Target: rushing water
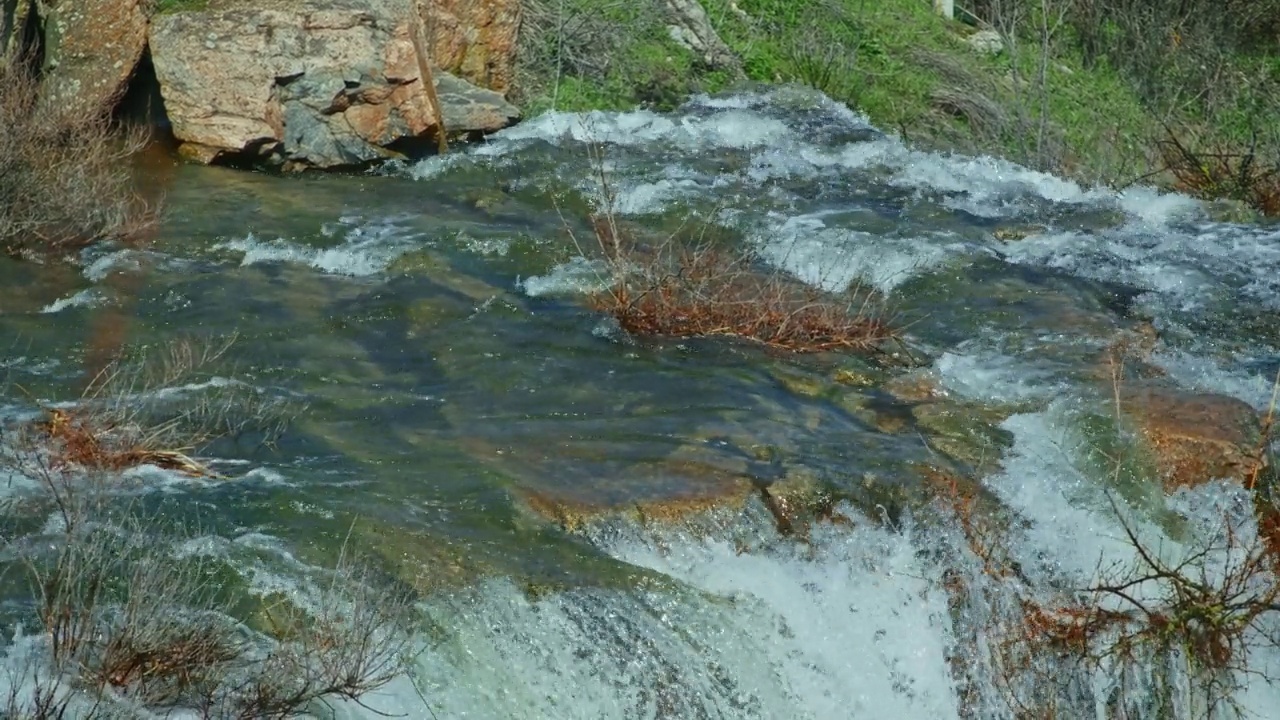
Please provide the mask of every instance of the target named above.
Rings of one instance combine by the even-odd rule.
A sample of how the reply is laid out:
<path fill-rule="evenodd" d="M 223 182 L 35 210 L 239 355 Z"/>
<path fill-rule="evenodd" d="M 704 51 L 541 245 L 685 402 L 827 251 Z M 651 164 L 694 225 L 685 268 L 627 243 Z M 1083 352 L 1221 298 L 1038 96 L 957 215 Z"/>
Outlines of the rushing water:
<path fill-rule="evenodd" d="M 1085 582 L 1101 561 L 1131 558 L 1088 462 L 1079 416 L 1106 399 L 1097 375 L 1102 351 L 1124 332 L 1149 322 L 1160 334 L 1150 361 L 1179 386 L 1234 396 L 1264 410 L 1280 363 L 1280 231 L 1214 221 L 1197 201 L 1148 189 L 1091 189 L 1001 161 L 916 151 L 877 131 L 856 114 L 806 90 L 782 88 L 692 101 L 675 113 L 545 114 L 461 152 L 365 176 L 285 178 L 184 165 L 166 172 L 167 212 L 159 236 L 145 248 L 92 247 L 73 264 L 0 262 L 0 337 L 10 392 L 0 410 L 13 417 L 74 396 L 97 352 L 119 340 L 154 345 L 181 335 L 239 334 L 223 379 L 306 406 L 274 448 L 220 440 L 206 454 L 229 480 L 200 482 L 159 471 L 138 472 L 137 494 L 164 513 L 198 522 L 205 534 L 174 547 L 215 554 L 236 566 L 249 593 L 303 592 L 306 567 L 330 564 L 347 530 L 420 591 L 432 618 L 414 676 L 379 692 L 371 707 L 425 718 L 420 690 L 437 718 L 881 718 L 1014 717 L 972 644 L 971 630 L 998 608 L 950 607 L 943 577 L 950 570 L 980 576 L 978 568 L 925 551 L 958 544 L 947 529 L 917 525 L 910 499 L 921 495 L 920 464 L 980 473 L 987 493 L 1023 519 L 1015 553 L 1030 583 Z M 683 221 L 717 224 L 781 269 L 834 293 L 862 284 L 885 294 L 951 409 L 939 421 L 882 391 L 895 370 L 858 357 L 789 357 L 734 343 L 628 340 L 578 300 L 597 276 L 563 230 L 589 239 L 585 215 L 601 198 L 588 147 L 599 142 L 621 220 L 658 238 Z M 781 536 L 747 483 L 821 487 L 852 502 L 839 507 L 850 523 L 816 525 L 805 541 Z M 593 510 L 699 501 L 739 497 L 695 521 L 641 524 L 620 515 L 562 529 L 533 510 L 548 503 Z M 1077 695 L 1075 714 L 1162 717 L 1157 711 L 1108 706 L 1114 679 L 1100 673 Z M 1254 677 L 1235 698 L 1256 717 L 1280 717 L 1280 689 Z M 1231 490 L 1214 485 L 1168 500 L 1195 509 L 1230 502 Z M 1028 228 L 1026 239 L 998 241 L 995 229 Z M 1280 663 L 1280 656 L 1257 652 L 1255 668 Z"/>

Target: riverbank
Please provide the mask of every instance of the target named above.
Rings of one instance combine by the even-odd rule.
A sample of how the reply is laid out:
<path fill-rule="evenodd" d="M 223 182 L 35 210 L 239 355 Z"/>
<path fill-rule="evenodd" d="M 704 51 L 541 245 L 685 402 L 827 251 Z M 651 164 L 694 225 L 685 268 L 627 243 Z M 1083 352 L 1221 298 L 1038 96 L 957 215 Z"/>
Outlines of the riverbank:
<path fill-rule="evenodd" d="M 945 20 L 923 0 L 810 0 L 798 3 L 775 0 L 704 0 L 705 22 L 731 58 L 715 54 L 695 34 L 683 31 L 686 3 L 652 2 L 613 6 L 585 0 L 526 0 L 517 54 L 518 102 L 530 117 L 546 110 L 626 109 L 641 106 L 668 110 L 692 93 L 718 91 L 747 82 L 796 82 L 809 85 L 863 113 L 872 124 L 924 149 L 992 155 L 1089 184 L 1123 187 L 1138 181 L 1228 203 L 1226 214 L 1238 218 L 1278 209 L 1270 199 L 1267 148 L 1276 146 L 1267 136 L 1275 114 L 1269 99 L 1270 76 L 1262 72 L 1272 48 L 1261 47 L 1229 57 L 1223 40 L 1217 80 L 1192 77 L 1183 56 L 1203 56 L 1202 47 L 1179 35 L 1164 66 L 1118 68 L 1100 49 L 1084 52 L 1084 21 L 1044 1 L 1020 17 L 999 17 L 989 10 L 982 21 L 960 9 L 957 20 Z M 1185 95 L 1143 89 L 1161 79 L 1186 85 Z M 1214 90 L 1192 95 L 1198 82 Z"/>

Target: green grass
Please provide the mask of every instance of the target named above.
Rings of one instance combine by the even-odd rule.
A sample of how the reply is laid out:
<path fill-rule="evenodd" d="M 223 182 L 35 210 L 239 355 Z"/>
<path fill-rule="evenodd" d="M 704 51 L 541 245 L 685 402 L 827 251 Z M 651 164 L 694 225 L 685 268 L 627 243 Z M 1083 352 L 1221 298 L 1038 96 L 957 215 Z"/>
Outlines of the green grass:
<path fill-rule="evenodd" d="M 644 1 L 565 0 L 561 2 L 532 1 L 525 6 L 538 6 L 553 17 L 541 25 L 527 21 L 531 13 L 527 9 L 519 59 L 523 76 L 522 104 L 529 116 L 548 110 L 581 111 L 594 109 L 621 110 L 642 106 L 665 110 L 673 108 L 693 93 L 718 91 L 729 80 L 724 74 L 697 67 L 697 57 L 671 39 L 656 3 Z M 576 58 L 583 58 L 589 67 L 574 67 Z"/>
<path fill-rule="evenodd" d="M 1038 49 L 1027 44 L 993 58 L 980 55 L 965 44 L 964 37 L 972 28 L 934 15 L 930 4 L 916 0 L 743 0 L 737 5 L 752 18 L 750 24 L 730 9 L 728 0 L 706 0 L 708 11 L 725 41 L 743 57 L 748 76 L 759 81 L 787 80 L 806 83 L 863 112 L 878 127 L 930 145 L 993 153 L 1036 165 L 1026 147 L 1034 138 L 1016 127 L 1000 129 L 994 138 L 982 137 L 966 118 L 942 114 L 931 99 L 936 90 L 954 87 L 963 92 L 981 91 L 1010 115 L 1022 114 L 1038 128 L 1039 100 L 1015 93 L 1008 77 L 1015 63 L 1024 79 L 1037 77 Z M 1100 67 L 1086 72 L 1078 58 L 1060 52 L 1049 65 L 1049 125 L 1069 151 L 1053 169 L 1112 182 L 1145 160 L 1154 124 L 1129 86 L 1115 73 Z M 842 49 L 842 54 L 822 52 L 826 48 Z"/>
<path fill-rule="evenodd" d="M 1162 117 L 1211 145 L 1246 148 L 1261 119 L 1277 116 L 1274 87 L 1280 87 L 1280 59 L 1267 55 L 1239 58 L 1234 95 L 1211 110 L 1188 105 L 1171 114 L 1144 104 L 1138 83 L 1099 60 L 1086 67 L 1070 27 L 1063 26 L 1051 45 L 1043 93 L 1039 81 L 1042 48 L 1032 33 L 997 56 L 981 55 L 964 42 L 974 27 L 938 17 L 926 0 L 735 0 L 701 0 L 715 29 L 739 58 L 747 81 L 805 83 L 867 115 L 873 124 L 918 146 L 991 154 L 1090 183 L 1125 184 L 1162 167 L 1158 142 L 1166 137 Z M 738 79 L 725 72 L 710 70 L 670 38 L 657 0 L 524 0 L 568 16 L 568 45 L 586 64 L 559 63 L 565 70 L 557 72 L 557 39 L 548 27 L 522 51 L 524 97 L 518 98 L 530 116 L 546 110 L 626 109 L 637 106 L 671 109 L 691 93 L 721 91 Z M 1163 82 L 1178 87 L 1174 68 Z M 1167 173 L 1144 181 L 1170 183 Z M 1262 122 L 1264 130 L 1280 123 Z"/>

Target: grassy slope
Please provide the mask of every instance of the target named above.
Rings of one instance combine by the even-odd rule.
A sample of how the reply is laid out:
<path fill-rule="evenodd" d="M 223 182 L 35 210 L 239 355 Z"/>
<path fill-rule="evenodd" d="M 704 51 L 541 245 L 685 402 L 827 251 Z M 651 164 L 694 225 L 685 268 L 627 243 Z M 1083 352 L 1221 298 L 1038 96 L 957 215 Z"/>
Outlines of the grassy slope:
<path fill-rule="evenodd" d="M 1024 78 L 1035 77 L 1038 49 L 1025 46 L 993 58 L 978 54 L 963 41 L 973 28 L 938 18 L 924 0 L 737 0 L 737 12 L 729 0 L 702 0 L 712 22 L 727 44 L 741 57 L 748 80 L 805 82 L 866 113 L 874 124 L 928 146 L 994 154 L 1093 181 L 1118 182 L 1143 172 L 1157 127 L 1123 80 L 1105 69 L 1084 70 L 1078 59 L 1065 54 L 1053 59 L 1049 74 L 1049 134 L 1059 139 L 1053 153 L 1036 153 L 1035 140 L 1040 103 L 1027 89 L 1015 93 L 1010 77 L 1011 58 L 1015 59 Z M 668 108 L 690 92 L 713 92 L 726 88 L 732 79 L 724 73 L 708 71 L 668 37 L 660 14 L 642 9 L 646 2 L 615 3 L 598 0 L 566 0 L 567 25 L 576 28 L 596 22 L 626 30 L 609 38 L 575 30 L 569 39 L 608 57 L 608 71 L 587 77 L 568 72 L 555 79 L 555 38 L 543 37 L 526 56 L 526 91 L 522 101 L 530 115 L 554 107 L 562 110 L 621 109 L 643 104 Z M 936 90 L 989 97 L 1005 118 L 993 125 L 938 109 L 932 99 Z"/>
<path fill-rule="evenodd" d="M 875 125 L 931 145 L 998 154 L 1031 165 L 1072 174 L 1089 180 L 1120 181 L 1140 171 L 1156 127 L 1124 80 L 1105 69 L 1084 70 L 1078 59 L 1062 52 L 1050 61 L 1047 81 L 1049 136 L 1058 138 L 1057 148 L 1041 153 L 1035 148 L 1041 104 L 1034 82 L 1039 62 L 1039 49 L 1024 45 L 995 57 L 984 56 L 967 45 L 964 38 L 974 30 L 960 22 L 943 20 L 932 12 L 931 4 L 920 0 L 742 0 L 737 4 L 751 19 L 750 23 L 729 8 L 729 0 L 704 0 L 725 41 L 742 54 L 750 76 L 758 80 L 787 79 L 816 84 L 828 94 L 865 112 Z M 980 93 L 1004 113 L 1004 122 L 976 124 L 973 118 L 942 111 L 933 100 L 935 92 L 950 90 L 969 97 Z M 1024 83 L 1015 92 L 1011 70 L 1015 62 Z M 813 65 L 836 64 L 836 72 L 822 73 Z M 843 53 L 822 54 L 823 47 L 842 49 Z"/>
<path fill-rule="evenodd" d="M 1218 207 L 1231 219 L 1257 218 L 1244 204 L 1263 206 L 1246 184 L 1232 183 L 1235 169 L 1218 170 L 1213 180 L 1188 184 L 1164 171 L 1160 142 L 1167 138 L 1161 115 L 1146 108 L 1134 84 L 1102 60 L 1087 68 L 1065 27 L 1053 39 L 1041 84 L 1042 55 L 1038 42 L 1022 41 L 995 56 L 979 53 L 965 40 L 976 28 L 936 16 L 927 0 L 701 0 L 716 31 L 739 57 L 749 81 L 806 83 L 868 115 L 873 124 L 920 146 L 998 156 L 1087 183 L 1124 184 L 1135 181 L 1163 184 L 1203 196 L 1235 199 Z M 521 40 L 522 96 L 516 98 L 530 115 L 546 110 L 626 109 L 638 105 L 669 109 L 693 92 L 717 92 L 737 79 L 709 69 L 669 37 L 660 0 L 523 0 L 527 12 Z M 1200 149 L 1249 149 L 1254 128 L 1275 126 L 1259 108 L 1280 105 L 1268 91 L 1247 91 L 1210 111 L 1183 103 L 1171 122 Z M 1280 86 L 1280 59 L 1232 58 L 1240 78 L 1270 67 Z M 1202 155 L 1182 167 L 1196 175 L 1205 167 Z M 1280 209 L 1280 183 L 1275 183 L 1271 204 Z M 1263 152 L 1280 148 L 1280 132 L 1272 132 L 1276 139 Z"/>
<path fill-rule="evenodd" d="M 643 105 L 669 110 L 693 93 L 718 91 L 728 83 L 725 75 L 697 67 L 695 56 L 671 40 L 655 0 L 525 0 L 525 16 L 520 49 L 521 94 L 517 99 L 530 116 L 551 109 L 581 111 L 594 109 L 621 110 Z M 556 65 L 566 68 L 557 74 Z"/>

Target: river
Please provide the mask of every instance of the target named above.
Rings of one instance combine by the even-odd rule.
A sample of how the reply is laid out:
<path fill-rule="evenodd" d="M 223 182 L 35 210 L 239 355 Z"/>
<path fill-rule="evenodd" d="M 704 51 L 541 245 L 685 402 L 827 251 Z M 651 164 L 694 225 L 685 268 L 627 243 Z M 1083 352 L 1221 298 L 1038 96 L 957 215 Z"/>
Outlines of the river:
<path fill-rule="evenodd" d="M 174 337 L 237 334 L 229 368 L 184 393 L 235 383 L 301 408 L 276 444 L 218 440 L 201 455 L 227 479 L 198 480 L 156 469 L 134 470 L 133 501 L 201 529 L 173 551 L 208 553 L 234 567 L 248 594 L 305 593 L 310 569 L 331 565 L 347 530 L 418 591 L 431 619 L 413 676 L 368 697 L 371 708 L 423 717 L 482 719 L 1015 718 L 968 630 L 998 611 L 948 603 L 947 573 L 980 574 L 972 559 L 933 551 L 958 544 L 953 530 L 916 522 L 913 501 L 922 496 L 920 466 L 941 464 L 978 479 L 985 492 L 1021 519 L 1013 550 L 1031 583 L 1085 582 L 1102 562 L 1132 560 L 1112 510 L 1098 498 L 1109 477 L 1089 463 L 1084 417 L 1106 406 L 1108 388 L 1097 380 L 1101 353 L 1122 334 L 1150 326 L 1159 334 L 1148 361 L 1178 387 L 1233 396 L 1264 412 L 1280 365 L 1280 230 L 1216 221 L 1202 202 L 1149 188 L 1095 189 L 998 160 L 915 150 L 817 93 L 785 87 L 694 99 L 673 113 L 546 114 L 448 155 L 359 175 L 284 177 L 183 164 L 167 171 L 165 219 L 147 247 L 92 246 L 71 263 L 0 262 L 0 367 L 9 377 L 0 412 L 11 419 L 75 396 L 96 348 L 112 336 L 154 347 Z M 793 356 L 731 341 L 630 339 L 580 301 L 598 277 L 564 231 L 589 239 L 587 215 L 601 194 L 588 149 L 601 142 L 620 220 L 660 236 L 684 222 L 708 224 L 803 281 L 837 293 L 859 284 L 882 293 L 923 367 L 913 371 L 945 398 L 923 410 L 884 389 L 907 370 L 855 355 Z M 802 537 L 783 535 L 753 490 L 770 483 L 838 496 L 843 523 L 818 523 Z M 1163 717 L 1156 701 L 1114 704 L 1120 675 L 1140 697 L 1146 674 L 1090 674 L 1062 717 Z M 1251 716 L 1280 718 L 1280 688 L 1250 677 L 1232 696 Z M 1213 484 L 1160 501 L 1195 512 L 1230 502 L 1232 488 Z M 1280 666 L 1275 649 L 1255 651 L 1254 668 Z M 375 717 L 353 704 L 337 705 L 340 717 Z M 1172 548 L 1157 518 L 1142 522 Z M 1174 715 L 1197 718 L 1193 701 Z"/>

